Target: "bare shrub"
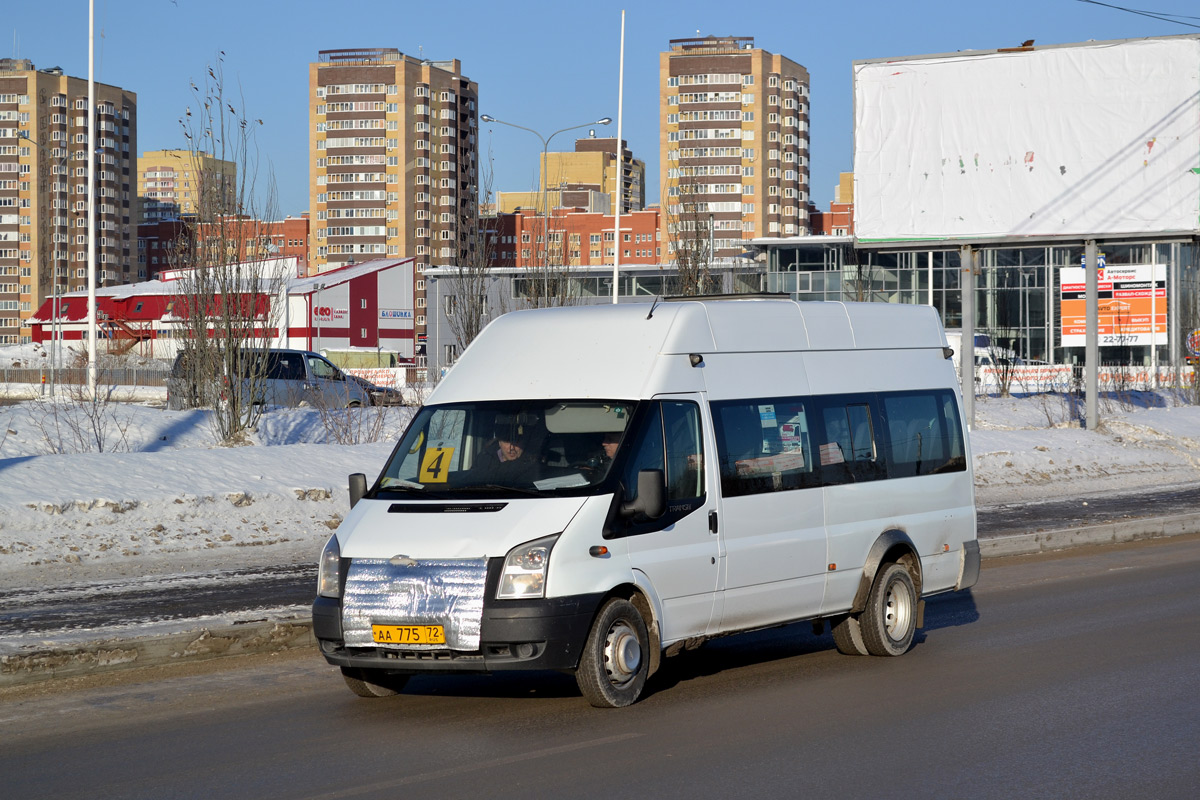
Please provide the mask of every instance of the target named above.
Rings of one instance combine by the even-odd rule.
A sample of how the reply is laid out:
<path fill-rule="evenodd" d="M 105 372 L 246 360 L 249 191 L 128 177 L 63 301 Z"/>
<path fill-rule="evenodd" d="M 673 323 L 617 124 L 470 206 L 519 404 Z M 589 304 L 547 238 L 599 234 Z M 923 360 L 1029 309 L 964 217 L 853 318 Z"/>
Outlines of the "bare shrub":
<path fill-rule="evenodd" d="M 344 445 L 361 444 L 379 441 L 383 438 L 387 413 L 387 406 L 366 406 L 336 407 L 325 401 L 323 393 L 315 392 L 311 394 L 312 405 L 317 411 L 330 443 Z"/>
<path fill-rule="evenodd" d="M 126 407 L 114 400 L 114 394 L 118 387 L 107 381 L 102 384 L 98 378 L 94 396 L 84 385 L 68 384 L 60 396 L 43 397 L 33 401 L 36 412 L 30 415 L 32 423 L 39 433 L 48 454 L 65 454 L 99 452 L 129 452 L 128 430 L 132 421 L 132 415 Z"/>

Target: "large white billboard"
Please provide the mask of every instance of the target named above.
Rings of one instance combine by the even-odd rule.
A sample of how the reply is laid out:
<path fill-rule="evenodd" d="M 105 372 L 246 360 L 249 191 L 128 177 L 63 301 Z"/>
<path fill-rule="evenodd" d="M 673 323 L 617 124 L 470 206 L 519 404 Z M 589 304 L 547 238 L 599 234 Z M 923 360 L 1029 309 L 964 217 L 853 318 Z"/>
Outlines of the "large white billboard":
<path fill-rule="evenodd" d="M 1014 237 L 1079 237 L 1110 234 L 1152 234 L 1200 230 L 1200 37 L 1183 36 L 1040 48 L 1013 52 L 986 52 L 855 63 L 855 230 L 860 240 L 983 239 Z"/>

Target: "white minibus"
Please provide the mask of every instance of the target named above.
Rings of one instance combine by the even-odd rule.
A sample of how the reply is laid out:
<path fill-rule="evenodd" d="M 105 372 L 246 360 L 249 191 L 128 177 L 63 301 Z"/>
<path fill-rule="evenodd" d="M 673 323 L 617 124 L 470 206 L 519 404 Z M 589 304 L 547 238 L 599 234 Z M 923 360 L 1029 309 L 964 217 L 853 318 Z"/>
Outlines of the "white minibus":
<path fill-rule="evenodd" d="M 313 619 L 320 651 L 361 697 L 394 695 L 412 675 L 552 669 L 572 672 L 585 699 L 599 708 L 634 703 L 664 658 L 718 636 L 810 619 L 818 631 L 828 622 L 839 652 L 893 657 L 909 650 L 929 595 L 970 588 L 979 573 L 972 467 L 958 384 L 939 318 L 931 307 L 885 304 L 803 303 L 759 296 L 531 310 L 504 314 L 485 329 L 427 398 L 372 485 L 360 474 L 350 476 L 351 511 L 322 551 Z"/>

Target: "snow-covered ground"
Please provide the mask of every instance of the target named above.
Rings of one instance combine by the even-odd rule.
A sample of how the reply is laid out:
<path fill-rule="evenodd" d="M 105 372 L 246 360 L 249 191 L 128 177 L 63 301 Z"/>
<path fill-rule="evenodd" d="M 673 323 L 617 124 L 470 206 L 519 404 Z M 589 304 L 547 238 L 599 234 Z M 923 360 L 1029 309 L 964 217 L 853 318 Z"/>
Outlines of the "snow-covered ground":
<path fill-rule="evenodd" d="M 413 409 L 364 409 L 382 429 L 379 442 L 337 445 L 315 409 L 274 410 L 266 414 L 247 447 L 217 447 L 205 411 L 166 411 L 161 405 L 116 403 L 89 417 L 75 401 L 23 400 L 0 406 L 0 579 L 6 587 L 39 586 L 126 577 L 313 562 L 329 534 L 348 510 L 347 474 L 361 471 L 374 478 Z M 971 434 L 979 505 L 988 505 L 1200 481 L 1200 409 L 1161 396 L 1141 396 L 1138 405 L 1104 400 L 1100 430 L 1086 432 L 1070 421 L 1070 407 L 1055 395 L 1017 399 L 977 398 L 977 425 Z M 102 432 L 107 452 L 95 452 L 96 431 Z"/>

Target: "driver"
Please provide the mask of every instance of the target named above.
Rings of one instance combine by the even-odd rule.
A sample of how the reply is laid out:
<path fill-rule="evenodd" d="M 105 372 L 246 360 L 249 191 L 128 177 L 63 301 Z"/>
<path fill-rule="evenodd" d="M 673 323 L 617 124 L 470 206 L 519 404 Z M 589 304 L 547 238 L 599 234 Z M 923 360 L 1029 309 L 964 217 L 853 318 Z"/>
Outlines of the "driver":
<path fill-rule="evenodd" d="M 494 447 L 487 448 L 480 456 L 479 463 L 471 472 L 478 482 L 507 485 L 531 484 L 538 476 L 538 463 L 535 456 L 532 426 L 520 420 L 498 419 L 495 430 Z"/>

